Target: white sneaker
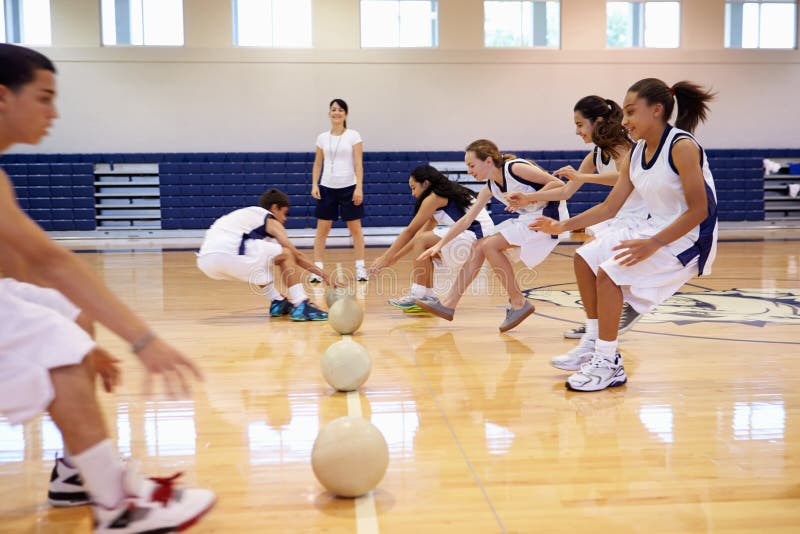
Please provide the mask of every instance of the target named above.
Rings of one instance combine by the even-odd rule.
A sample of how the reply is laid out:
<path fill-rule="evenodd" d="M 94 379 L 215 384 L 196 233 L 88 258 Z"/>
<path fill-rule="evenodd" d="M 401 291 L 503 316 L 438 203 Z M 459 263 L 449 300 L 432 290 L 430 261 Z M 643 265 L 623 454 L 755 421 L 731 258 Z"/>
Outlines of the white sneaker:
<path fill-rule="evenodd" d="M 180 473 L 168 478 L 158 478 L 142 479 L 138 474 L 135 464 L 129 464 L 124 472 L 123 479 L 124 489 L 129 496 L 113 509 L 108 509 L 98 505 L 93 506 L 94 520 L 94 529 L 95 533 L 125 534 L 181 531 L 196 523 L 206 513 L 211 509 L 216 500 L 213 492 L 206 489 L 173 489 L 173 483 Z"/>
<path fill-rule="evenodd" d="M 309 277 L 309 283 L 320 283 L 323 281 L 321 276 L 312 273 Z"/>
<path fill-rule="evenodd" d="M 551 360 L 551 365 L 556 368 L 569 371 L 576 371 L 580 370 L 582 365 L 588 363 L 591 359 L 594 352 L 594 346 L 586 346 L 581 343 L 563 355 L 553 357 Z"/>
<path fill-rule="evenodd" d="M 52 470 L 48 491 L 48 503 L 54 507 L 67 507 L 84 505 L 91 502 L 77 468 L 67 465 L 63 458 L 57 458 L 54 466 Z"/>
<path fill-rule="evenodd" d="M 366 268 L 364 267 L 357 267 L 356 270 L 356 277 L 357 281 L 361 282 L 365 282 L 369 280 L 368 274 Z"/>
<path fill-rule="evenodd" d="M 416 306 L 417 297 L 410 293 L 400 298 L 388 300 L 389 304 L 395 307 L 403 309 L 408 309 Z"/>
<path fill-rule="evenodd" d="M 577 391 L 598 391 L 610 387 L 615 387 L 620 386 L 626 383 L 627 379 L 624 368 L 622 356 L 617 352 L 614 361 L 608 360 L 594 352 L 589 362 L 582 365 L 580 371 L 570 376 L 566 381 L 566 385 L 569 389 Z"/>

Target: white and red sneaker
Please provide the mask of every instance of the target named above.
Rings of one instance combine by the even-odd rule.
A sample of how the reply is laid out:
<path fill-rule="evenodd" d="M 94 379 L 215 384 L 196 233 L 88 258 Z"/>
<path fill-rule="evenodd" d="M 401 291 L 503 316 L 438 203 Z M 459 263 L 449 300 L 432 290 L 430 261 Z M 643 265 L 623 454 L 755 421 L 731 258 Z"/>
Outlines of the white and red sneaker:
<path fill-rule="evenodd" d="M 124 489 L 129 496 L 112 510 L 99 505 L 93 505 L 94 520 L 94 533 L 121 534 L 164 533 L 182 531 L 197 523 L 215 504 L 216 498 L 212 490 L 195 488 L 187 489 L 179 489 L 172 486 L 181 473 L 168 478 L 154 478 L 143 479 L 139 476 L 135 464 L 129 464 L 124 472 L 123 479 Z"/>

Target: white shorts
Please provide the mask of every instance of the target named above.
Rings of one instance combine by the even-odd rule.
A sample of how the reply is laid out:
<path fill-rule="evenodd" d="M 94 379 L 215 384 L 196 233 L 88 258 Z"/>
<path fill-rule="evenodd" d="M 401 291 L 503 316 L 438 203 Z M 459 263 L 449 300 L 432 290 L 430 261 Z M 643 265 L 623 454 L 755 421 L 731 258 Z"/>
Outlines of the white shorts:
<path fill-rule="evenodd" d="M 496 234 L 500 233 L 511 246 L 519 247 L 518 258 L 515 251 L 508 254 L 513 261 L 522 261 L 528 268 L 532 268 L 546 259 L 561 239 L 561 235 L 557 239 L 549 234 L 529 229 L 528 224 L 532 223 L 532 219 L 515 218 L 506 220 L 496 226 Z"/>
<path fill-rule="evenodd" d="M 586 234 L 595 238 L 609 229 L 620 229 L 624 228 L 634 230 L 644 224 L 645 219 L 632 217 L 615 217 L 590 226 L 585 229 Z"/>
<path fill-rule="evenodd" d="M 472 252 L 473 247 L 477 240 L 475 233 L 470 230 L 465 230 L 445 245 L 440 252 L 442 259 L 441 266 L 451 269 L 459 269 L 466 261 Z M 433 230 L 434 234 L 441 238 L 447 234 L 450 228 L 445 226 L 438 227 Z"/>
<path fill-rule="evenodd" d="M 13 423 L 20 423 L 37 415 L 48 407 L 52 401 L 55 393 L 48 370 L 64 366 L 79 364 L 95 345 L 91 337 L 74 322 L 81 311 L 57 291 L 19 282 L 8 278 L 0 279 L 0 412 Z"/>
<path fill-rule="evenodd" d="M 197 256 L 197 267 L 210 278 L 217 280 L 237 280 L 260 286 L 267 285 L 273 281 L 272 270 L 272 262 L 275 257 L 282 253 L 282 247 L 278 243 L 261 240 L 248 240 L 245 244 L 245 253 L 241 255 L 232 253 L 212 252 Z"/>
<path fill-rule="evenodd" d="M 639 313 L 646 313 L 671 296 L 689 280 L 698 274 L 696 257 L 685 266 L 665 247 L 660 248 L 657 252 L 645 260 L 632 266 L 623 266 L 613 259 L 620 251 L 611 250 L 623 240 L 642 239 L 647 237 L 629 228 L 613 228 L 605 231 L 595 239 L 577 249 L 576 253 L 580 255 L 596 275 L 601 267 L 622 290 L 624 299 Z"/>

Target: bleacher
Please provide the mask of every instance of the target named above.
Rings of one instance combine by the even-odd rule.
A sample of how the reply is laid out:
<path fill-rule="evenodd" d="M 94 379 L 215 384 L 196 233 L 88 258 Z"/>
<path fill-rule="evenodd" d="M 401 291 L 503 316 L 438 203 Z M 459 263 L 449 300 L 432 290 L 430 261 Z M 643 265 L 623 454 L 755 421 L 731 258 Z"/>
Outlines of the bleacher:
<path fill-rule="evenodd" d="M 46 230 L 95 230 L 94 163 L 159 163 L 161 223 L 163 229 L 206 229 L 214 219 L 231 210 L 256 203 L 259 194 L 269 187 L 281 188 L 290 196 L 292 206 L 287 228 L 313 228 L 316 224 L 313 215 L 315 201 L 310 195 L 311 171 L 314 153 L 247 153 L 20 154 L 8 154 L 0 157 L 0 165 L 12 179 L 21 206 Z M 404 226 L 413 214 L 413 201 L 407 184 L 409 173 L 415 166 L 431 161 L 463 161 L 463 151 L 369 152 L 364 155 L 365 187 L 365 208 L 364 227 Z M 763 158 L 800 158 L 800 149 L 712 149 L 707 152 L 717 188 L 720 221 L 758 221 L 764 219 L 764 183 Z M 533 159 L 549 172 L 569 163 L 577 168 L 586 153 L 582 151 L 517 151 L 518 156 Z M 599 202 L 608 194 L 608 188 L 587 183 L 569 202 L 570 214 L 578 214 Z M 494 199 L 491 206 L 493 215 L 498 222 L 510 216 Z M 340 220 L 335 226 L 343 226 Z"/>

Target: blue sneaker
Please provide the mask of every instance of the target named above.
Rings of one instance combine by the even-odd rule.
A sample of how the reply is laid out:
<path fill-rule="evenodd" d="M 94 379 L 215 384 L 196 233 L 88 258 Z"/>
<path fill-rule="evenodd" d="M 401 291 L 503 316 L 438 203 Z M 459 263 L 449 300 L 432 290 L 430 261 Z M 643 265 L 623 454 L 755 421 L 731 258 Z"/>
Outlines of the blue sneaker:
<path fill-rule="evenodd" d="M 270 306 L 270 315 L 273 317 L 279 317 L 284 316 L 290 314 L 292 307 L 291 302 L 286 298 L 279 300 L 272 300 Z"/>
<path fill-rule="evenodd" d="M 324 321 L 328 319 L 328 313 L 316 308 L 308 299 L 293 307 L 291 311 L 291 321 Z"/>

